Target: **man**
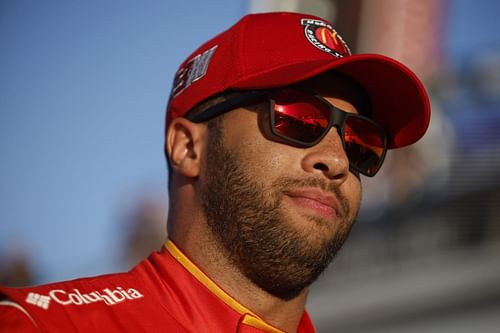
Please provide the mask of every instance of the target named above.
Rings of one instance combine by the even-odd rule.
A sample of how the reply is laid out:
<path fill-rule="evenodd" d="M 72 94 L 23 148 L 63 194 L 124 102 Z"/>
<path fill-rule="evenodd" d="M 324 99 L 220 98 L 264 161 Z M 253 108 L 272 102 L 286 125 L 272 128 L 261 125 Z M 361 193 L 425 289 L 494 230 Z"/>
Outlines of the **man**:
<path fill-rule="evenodd" d="M 294 13 L 249 14 L 228 30 L 204 44 L 182 64 L 175 78 L 167 111 L 165 150 L 169 165 L 169 194 L 168 240 L 161 252 L 155 253 L 129 272 L 20 289 L 1 288 L 4 299 L 0 308 L 0 323 L 5 327 L 18 327 L 26 331 L 139 332 L 313 332 L 314 328 L 305 309 L 308 288 L 327 266 L 344 242 L 355 220 L 361 201 L 361 176 L 374 176 L 382 164 L 387 149 L 411 145 L 426 132 L 430 115 L 428 98 L 420 82 L 410 70 L 392 59 L 378 55 L 351 55 L 348 47 L 328 22 L 310 15 Z"/>

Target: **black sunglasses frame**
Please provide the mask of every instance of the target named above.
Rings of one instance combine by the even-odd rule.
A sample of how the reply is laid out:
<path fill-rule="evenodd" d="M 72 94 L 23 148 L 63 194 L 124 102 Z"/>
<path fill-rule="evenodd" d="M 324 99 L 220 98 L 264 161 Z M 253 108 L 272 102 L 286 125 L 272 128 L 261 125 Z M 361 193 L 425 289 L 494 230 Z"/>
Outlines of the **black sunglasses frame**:
<path fill-rule="evenodd" d="M 216 117 L 222 114 L 233 110 L 240 107 L 250 106 L 264 100 L 268 97 L 269 91 L 246 91 L 244 92 L 238 93 L 234 96 L 230 97 L 222 102 L 209 107 L 199 113 L 193 114 L 188 113 L 185 118 L 193 122 L 198 123 L 204 122 Z"/>
<path fill-rule="evenodd" d="M 341 139 L 344 150 L 347 155 L 345 137 L 345 123 L 348 118 L 356 118 L 367 122 L 379 130 L 383 145 L 383 151 L 378 162 L 374 167 L 370 168 L 371 172 L 362 169 L 350 161 L 350 168 L 368 177 L 373 177 L 379 170 L 384 161 L 387 150 L 387 137 L 386 133 L 380 125 L 368 117 L 350 112 L 344 111 L 336 107 L 320 95 L 292 88 L 283 88 L 286 89 L 295 90 L 301 93 L 307 93 L 317 99 L 330 110 L 329 124 L 324 129 L 320 137 L 311 142 L 306 142 L 291 138 L 278 132 L 275 127 L 276 122 L 274 106 L 276 102 L 273 97 L 275 90 L 248 91 L 242 92 L 206 109 L 199 113 L 191 115 L 188 113 L 185 117 L 192 122 L 199 123 L 207 121 L 220 115 L 240 107 L 254 105 L 265 100 L 269 100 L 270 127 L 272 134 L 284 141 L 295 146 L 305 148 L 313 146 L 319 143 L 328 133 L 331 127 L 335 127 Z"/>

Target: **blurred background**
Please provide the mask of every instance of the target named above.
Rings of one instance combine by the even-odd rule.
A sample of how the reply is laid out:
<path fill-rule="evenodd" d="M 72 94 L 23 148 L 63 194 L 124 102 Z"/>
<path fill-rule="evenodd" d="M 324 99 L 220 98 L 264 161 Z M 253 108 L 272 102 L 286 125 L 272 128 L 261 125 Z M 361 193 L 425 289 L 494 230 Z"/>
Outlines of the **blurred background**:
<path fill-rule="evenodd" d="M 391 152 L 381 173 L 375 179 L 363 179 L 365 194 L 359 220 L 342 252 L 311 290 L 308 307 L 319 332 L 498 332 L 500 325 L 500 27 L 500 2 L 493 0 L 395 0 L 179 1 L 99 1 L 73 2 L 65 1 L 1 0 L 0 5 L 0 282 L 12 287 L 126 270 L 163 244 L 165 236 L 165 224 L 168 207 L 166 167 L 163 155 L 164 110 L 176 68 L 199 44 L 228 27 L 248 12 L 287 10 L 312 13 L 330 20 L 354 52 L 382 53 L 400 60 L 419 74 L 430 94 L 433 112 L 429 133 L 413 147 Z"/>

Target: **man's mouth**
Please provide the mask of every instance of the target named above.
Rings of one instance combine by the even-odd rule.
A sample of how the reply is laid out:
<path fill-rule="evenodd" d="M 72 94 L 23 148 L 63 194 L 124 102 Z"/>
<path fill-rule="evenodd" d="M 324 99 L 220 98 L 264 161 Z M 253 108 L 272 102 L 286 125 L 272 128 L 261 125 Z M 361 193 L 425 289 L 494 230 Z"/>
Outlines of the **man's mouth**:
<path fill-rule="evenodd" d="M 339 214 L 340 205 L 335 195 L 315 188 L 307 188 L 303 189 L 296 189 L 285 191 L 285 195 L 296 205 L 308 211 L 311 211 L 315 215 L 331 220 L 335 220 Z"/>

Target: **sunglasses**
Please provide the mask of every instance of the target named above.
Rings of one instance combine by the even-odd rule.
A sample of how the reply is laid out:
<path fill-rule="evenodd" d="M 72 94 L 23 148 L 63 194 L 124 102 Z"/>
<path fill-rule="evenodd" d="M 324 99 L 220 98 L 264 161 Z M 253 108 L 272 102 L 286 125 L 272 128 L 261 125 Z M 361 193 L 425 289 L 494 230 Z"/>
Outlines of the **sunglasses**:
<path fill-rule="evenodd" d="M 266 98 L 269 102 L 269 112 L 270 126 L 272 134 L 286 143 L 300 147 L 311 147 L 320 142 L 328 133 L 331 127 L 335 126 L 342 141 L 345 152 L 350 164 L 350 168 L 366 176 L 373 177 L 381 167 L 387 150 L 387 137 L 384 130 L 370 118 L 354 113 L 344 111 L 336 107 L 321 96 L 292 88 L 283 88 L 269 91 L 251 91 L 238 94 L 195 115 L 185 117 L 194 122 L 203 122 L 236 108 L 250 105 L 260 102 Z"/>

